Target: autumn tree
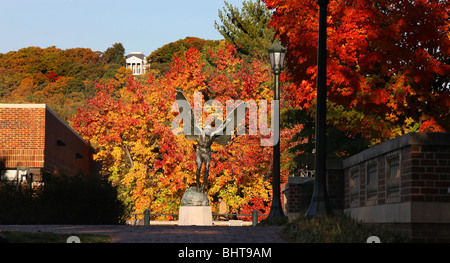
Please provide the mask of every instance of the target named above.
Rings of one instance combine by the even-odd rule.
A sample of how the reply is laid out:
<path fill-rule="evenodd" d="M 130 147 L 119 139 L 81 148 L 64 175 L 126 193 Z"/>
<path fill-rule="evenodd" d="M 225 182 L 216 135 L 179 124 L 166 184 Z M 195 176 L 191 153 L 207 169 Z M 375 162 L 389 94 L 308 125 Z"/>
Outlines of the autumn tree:
<path fill-rule="evenodd" d="M 169 99 L 164 97 L 159 88 L 155 88 L 152 83 L 144 87 L 131 78 L 128 85 L 117 92 L 110 86 L 97 86 L 97 95 L 88 100 L 87 107 L 80 108 L 76 117 L 72 120 L 74 129 L 87 139 L 98 151 L 94 158 L 102 163 L 102 174 L 110 180 L 114 185 L 119 187 L 121 199 L 130 207 L 141 212 L 145 209 L 150 207 L 152 201 L 161 189 L 160 185 L 163 171 L 157 167 L 157 161 L 162 158 L 159 150 L 171 137 L 170 127 L 164 125 L 170 106 Z M 176 152 L 172 157 L 176 159 Z"/>
<path fill-rule="evenodd" d="M 417 1 L 379 0 L 375 1 L 359 0 L 357 1 L 330 1 L 328 8 L 327 56 L 328 66 L 327 80 L 328 94 L 328 121 L 343 130 L 350 132 L 354 135 L 361 134 L 375 143 L 412 131 L 445 131 L 450 129 L 450 90 L 449 86 L 450 74 L 449 2 L 425 0 Z M 269 25 L 275 29 L 283 44 L 288 47 L 289 53 L 287 57 L 287 78 L 293 82 L 285 88 L 288 97 L 296 106 L 306 109 L 313 114 L 315 99 L 318 16 L 318 6 L 315 0 L 300 1 L 264 0 L 270 10 L 274 11 Z"/>
<path fill-rule="evenodd" d="M 127 84 L 127 79 L 129 79 L 132 75 L 132 70 L 129 68 L 124 67 L 120 67 L 117 71 L 118 72 L 114 75 L 114 79 L 117 80 L 118 83 L 121 88 Z"/>
<path fill-rule="evenodd" d="M 156 76 L 164 76 L 165 72 L 170 71 L 170 66 L 175 56 L 180 56 L 190 48 L 195 47 L 198 51 L 207 50 L 217 45 L 218 45 L 219 41 L 207 40 L 195 37 L 187 37 L 184 39 L 182 39 L 166 44 L 152 52 L 147 58 L 151 65 L 150 69 L 156 73 Z"/>
<path fill-rule="evenodd" d="M 88 100 L 87 107 L 79 109 L 77 116 L 73 120 L 73 127 L 97 149 L 95 159 L 102 162 L 103 166 L 102 174 L 120 188 L 120 196 L 132 211 L 142 213 L 144 209 L 149 208 L 154 212 L 177 213 L 184 191 L 195 184 L 196 165 L 195 161 L 197 142 L 188 140 L 182 135 L 175 135 L 171 129 L 171 123 L 177 115 L 177 105 L 172 105 L 175 101 L 175 90 L 182 90 L 192 104 L 194 92 L 201 92 L 203 104 L 206 100 L 215 99 L 226 105 L 226 100 L 251 100 L 268 99 L 272 97 L 269 80 L 271 75 L 267 67 L 262 67 L 260 62 L 245 63 L 232 46 L 224 43 L 222 48 L 204 53 L 193 47 L 175 57 L 170 69 L 165 76 L 155 79 L 151 75 L 148 82 L 143 85 L 131 76 L 127 85 L 118 91 L 110 86 L 97 85 L 97 95 Z M 254 208 L 265 214 L 270 206 L 272 148 L 261 146 L 261 136 L 252 136 L 247 135 L 237 137 L 226 146 L 214 144 L 212 148 L 212 162 L 207 190 L 211 203 L 215 207 L 214 199 L 220 196 L 228 203 L 231 212 L 250 213 Z M 202 117 L 206 118 L 211 113 L 205 110 Z M 284 181 L 287 174 L 283 172 Z"/>
<path fill-rule="evenodd" d="M 11 92 L 10 98 L 11 102 L 17 103 L 24 102 L 28 100 L 30 96 L 32 96 L 37 86 L 35 81 L 34 78 L 28 77 L 27 77 L 23 79 L 22 80 L 20 84 L 16 89 Z"/>
<path fill-rule="evenodd" d="M 176 57 L 171 71 L 165 76 L 171 83 L 184 91 L 190 101 L 195 91 L 201 91 L 205 101 L 212 99 L 219 101 L 225 106 L 227 100 L 235 100 L 240 99 L 244 101 L 249 100 L 269 99 L 272 95 L 268 81 L 271 75 L 266 67 L 261 66 L 261 62 L 255 61 L 249 65 L 245 63 L 243 59 L 238 56 L 236 50 L 233 46 L 229 45 L 214 52 L 210 50 L 206 57 L 196 49 L 190 49 L 181 57 Z M 271 172 L 271 148 L 260 146 L 260 137 L 254 136 L 242 136 L 234 139 L 228 146 L 212 145 L 212 165 L 210 169 L 210 175 L 208 193 L 209 197 L 222 196 L 230 208 L 231 212 L 245 211 L 249 213 L 251 208 L 266 212 L 271 199 L 269 194 L 271 186 L 269 180 Z M 195 168 L 195 152 L 191 152 L 190 161 Z"/>

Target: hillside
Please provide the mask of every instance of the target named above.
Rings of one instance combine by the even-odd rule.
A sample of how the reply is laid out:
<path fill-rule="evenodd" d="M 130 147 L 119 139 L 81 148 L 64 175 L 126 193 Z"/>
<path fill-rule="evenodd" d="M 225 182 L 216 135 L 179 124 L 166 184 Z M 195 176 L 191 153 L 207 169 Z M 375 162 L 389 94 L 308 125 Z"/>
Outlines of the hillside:
<path fill-rule="evenodd" d="M 42 48 L 38 47 L 29 47 L 4 54 L 0 54 L 0 103 L 45 103 L 62 118 L 66 120 L 75 113 L 76 109 L 84 105 L 87 98 L 95 93 L 95 85 L 99 84 L 112 85 L 116 87 L 121 87 L 132 73 L 125 69 L 124 49 L 121 43 L 117 43 L 103 52 L 93 51 L 87 48 L 76 48 L 63 50 L 55 47 Z"/>

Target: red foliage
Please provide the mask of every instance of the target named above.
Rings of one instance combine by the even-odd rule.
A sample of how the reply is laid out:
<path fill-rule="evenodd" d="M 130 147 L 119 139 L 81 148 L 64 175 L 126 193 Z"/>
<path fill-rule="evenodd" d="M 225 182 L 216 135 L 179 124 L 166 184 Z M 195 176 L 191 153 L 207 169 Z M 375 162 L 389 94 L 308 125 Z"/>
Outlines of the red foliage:
<path fill-rule="evenodd" d="M 56 80 L 57 80 L 62 76 L 58 76 L 54 71 L 50 71 L 49 73 L 45 75 L 48 78 L 49 82 L 56 82 Z"/>
<path fill-rule="evenodd" d="M 450 54 L 449 10 L 450 6 L 448 1 L 355 0 L 357 1 L 330 1 L 328 6 L 327 55 L 327 81 L 329 105 L 329 112 L 335 111 L 332 121 L 340 128 L 355 133 L 360 133 L 373 140 L 383 140 L 398 135 L 399 131 L 408 132 L 407 124 L 411 119 L 420 124 L 423 116 L 432 116 L 437 124 L 444 130 L 450 130 L 450 114 L 448 107 L 450 72 L 449 58 Z M 297 106 L 312 110 L 316 94 L 316 77 L 318 14 L 318 5 L 315 0 L 264 0 L 268 7 L 274 11 L 270 24 L 277 32 L 282 43 L 288 47 L 287 64 L 287 75 L 293 82 L 285 88 L 288 99 Z"/>

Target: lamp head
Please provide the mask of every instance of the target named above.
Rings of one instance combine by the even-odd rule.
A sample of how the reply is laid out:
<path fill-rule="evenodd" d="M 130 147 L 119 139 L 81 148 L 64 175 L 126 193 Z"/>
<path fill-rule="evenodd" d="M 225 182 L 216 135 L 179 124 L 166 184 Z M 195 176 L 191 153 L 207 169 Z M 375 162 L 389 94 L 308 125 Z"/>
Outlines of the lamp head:
<path fill-rule="evenodd" d="M 268 49 L 270 60 L 271 66 L 274 72 L 279 74 L 283 68 L 284 60 L 287 49 L 282 46 L 281 45 L 277 39 L 276 42 Z"/>

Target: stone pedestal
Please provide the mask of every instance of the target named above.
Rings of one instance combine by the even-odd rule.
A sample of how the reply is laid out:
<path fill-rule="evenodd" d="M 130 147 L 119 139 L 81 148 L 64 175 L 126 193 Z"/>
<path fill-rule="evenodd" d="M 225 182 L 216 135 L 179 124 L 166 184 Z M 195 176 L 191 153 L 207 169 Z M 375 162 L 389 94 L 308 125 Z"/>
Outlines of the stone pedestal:
<path fill-rule="evenodd" d="M 179 212 L 179 220 L 178 225 L 183 226 L 193 225 L 200 226 L 211 226 L 212 224 L 212 211 L 210 206 L 181 206 Z"/>

